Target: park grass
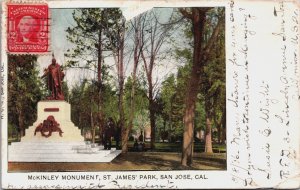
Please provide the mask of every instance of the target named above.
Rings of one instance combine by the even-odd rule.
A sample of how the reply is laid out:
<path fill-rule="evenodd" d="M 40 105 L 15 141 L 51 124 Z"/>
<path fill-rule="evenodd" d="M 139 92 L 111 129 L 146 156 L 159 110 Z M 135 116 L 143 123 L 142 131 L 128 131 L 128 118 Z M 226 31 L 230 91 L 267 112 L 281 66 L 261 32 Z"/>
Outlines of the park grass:
<path fill-rule="evenodd" d="M 180 153 L 182 150 L 182 143 L 180 142 L 171 142 L 173 143 L 167 142 L 156 142 L 155 145 L 155 149 L 152 151 L 161 152 L 175 152 Z M 216 153 L 226 153 L 226 145 L 224 144 L 213 144 L 213 152 Z M 197 152 L 204 152 L 205 150 L 205 144 L 200 142 L 195 142 L 194 145 L 194 151 Z M 129 150 L 132 151 L 134 142 L 130 141 L 128 144 Z M 150 148 L 150 142 L 146 142 L 145 144 L 146 150 L 151 151 Z M 114 146 L 114 141 L 113 144 Z"/>
<path fill-rule="evenodd" d="M 129 152 L 126 154 L 122 154 L 109 163 L 26 163 L 10 162 L 8 165 L 8 172 L 53 172 L 76 171 L 86 171 L 90 172 L 101 171 L 147 171 L 158 170 L 162 171 L 175 170 L 226 170 L 226 154 L 222 153 L 209 154 L 201 153 L 195 153 L 193 161 L 193 165 L 190 167 L 185 167 L 181 166 L 180 162 L 181 158 L 181 154 L 173 152 Z"/>

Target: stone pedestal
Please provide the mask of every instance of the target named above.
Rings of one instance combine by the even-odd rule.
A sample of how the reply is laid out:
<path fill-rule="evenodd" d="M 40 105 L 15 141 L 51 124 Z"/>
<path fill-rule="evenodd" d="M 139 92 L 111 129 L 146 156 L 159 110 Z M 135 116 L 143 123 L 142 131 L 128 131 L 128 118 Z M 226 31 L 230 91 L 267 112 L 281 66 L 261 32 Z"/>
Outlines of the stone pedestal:
<path fill-rule="evenodd" d="M 70 104 L 64 101 L 56 101 L 50 100 L 52 101 L 39 101 L 38 106 L 37 121 L 25 131 L 25 136 L 20 140 L 23 142 L 32 142 L 37 141 L 42 142 L 40 141 L 47 142 L 70 142 L 79 141 L 83 142 L 84 138 L 81 134 L 80 129 L 79 129 L 72 123 L 71 118 L 71 111 Z M 59 134 L 59 132 L 53 132 L 51 136 L 46 138 L 47 137 L 42 136 L 41 132 L 37 132 L 36 135 L 34 135 L 36 127 L 50 116 L 50 115 L 54 116 L 55 120 L 60 124 L 59 126 L 62 131 L 63 131 L 62 138 Z"/>
<path fill-rule="evenodd" d="M 99 146 L 95 144 L 90 144 L 84 141 L 84 137 L 81 135 L 80 130 L 71 122 L 71 111 L 70 104 L 64 101 L 40 101 L 38 104 L 38 108 L 37 121 L 25 131 L 25 136 L 21 138 L 21 142 L 17 142 L 13 143 L 9 146 L 8 157 L 9 162 L 110 162 L 122 151 L 113 149 L 111 150 L 104 150 L 103 146 Z M 35 133 L 36 127 L 50 116 L 54 116 L 55 121 L 59 124 L 59 128 L 63 131 L 62 136 L 59 135 L 59 132 L 52 132 L 51 136 L 47 137 L 43 136 L 40 131 Z"/>

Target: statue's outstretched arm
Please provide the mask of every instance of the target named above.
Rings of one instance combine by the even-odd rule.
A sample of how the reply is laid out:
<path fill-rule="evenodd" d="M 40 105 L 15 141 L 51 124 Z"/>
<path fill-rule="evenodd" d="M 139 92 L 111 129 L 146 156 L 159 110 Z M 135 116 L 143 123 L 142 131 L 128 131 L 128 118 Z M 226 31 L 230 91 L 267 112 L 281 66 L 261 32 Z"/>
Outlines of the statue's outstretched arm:
<path fill-rule="evenodd" d="M 46 69 L 45 68 L 44 73 L 41 78 L 42 78 L 46 77 L 49 72 L 49 71 L 50 70 Z"/>

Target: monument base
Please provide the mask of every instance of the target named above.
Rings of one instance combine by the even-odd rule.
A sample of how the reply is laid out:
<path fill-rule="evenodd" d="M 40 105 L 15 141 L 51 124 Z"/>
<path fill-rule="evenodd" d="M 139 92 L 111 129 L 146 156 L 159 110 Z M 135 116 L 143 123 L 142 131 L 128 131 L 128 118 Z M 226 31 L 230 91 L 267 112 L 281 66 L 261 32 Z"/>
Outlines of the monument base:
<path fill-rule="evenodd" d="M 12 143 L 9 147 L 8 158 L 9 162 L 110 162 L 117 156 L 121 153 L 121 150 L 116 150 L 114 147 L 110 150 L 104 150 L 103 146 L 99 146 L 91 144 L 87 144 L 84 142 L 43 142 L 39 143 L 35 142 L 18 142 Z"/>
<path fill-rule="evenodd" d="M 25 136 L 21 138 L 21 142 L 12 143 L 9 147 L 8 156 L 8 162 L 108 162 L 112 161 L 115 157 L 121 153 L 121 151 L 113 149 L 109 150 L 104 150 L 102 146 L 98 146 L 94 144 L 89 144 L 83 140 L 85 139 L 81 134 L 80 130 L 71 122 L 71 113 L 70 104 L 64 101 L 54 101 L 40 101 L 38 104 L 38 108 L 37 121 L 25 131 Z M 54 118 L 56 123 L 59 124 L 57 128 L 58 130 L 51 131 L 48 126 L 42 129 L 38 127 L 49 117 Z"/>
<path fill-rule="evenodd" d="M 38 109 L 37 118 L 36 122 L 25 131 L 25 136 L 20 140 L 23 142 L 72 142 L 76 141 L 83 142 L 85 138 L 81 135 L 81 131 L 72 123 L 71 118 L 71 111 L 70 104 L 64 101 L 56 101 L 53 100 L 49 101 L 42 101 L 38 102 Z M 53 116 L 55 120 L 59 125 L 58 127 L 61 129 L 62 133 L 61 137 L 58 131 L 56 131 L 51 133 L 51 136 L 47 137 L 43 136 L 43 133 L 39 131 L 36 132 L 36 129 L 40 123 L 41 125 L 45 119 L 46 120 L 49 116 Z M 49 134 L 49 132 L 45 132 L 44 134 Z"/>

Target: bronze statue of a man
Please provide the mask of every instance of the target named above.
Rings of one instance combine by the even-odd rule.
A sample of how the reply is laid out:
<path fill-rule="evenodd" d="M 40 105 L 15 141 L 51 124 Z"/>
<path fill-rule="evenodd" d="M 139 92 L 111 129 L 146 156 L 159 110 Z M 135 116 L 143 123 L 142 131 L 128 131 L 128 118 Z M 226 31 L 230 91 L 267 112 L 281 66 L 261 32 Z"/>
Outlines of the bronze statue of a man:
<path fill-rule="evenodd" d="M 43 78 L 47 76 L 47 87 L 51 92 L 51 96 L 46 99 L 53 100 L 64 100 L 64 97 L 62 89 L 62 82 L 64 77 L 64 73 L 59 65 L 53 55 L 52 62 L 44 72 L 44 75 L 41 77 Z"/>

